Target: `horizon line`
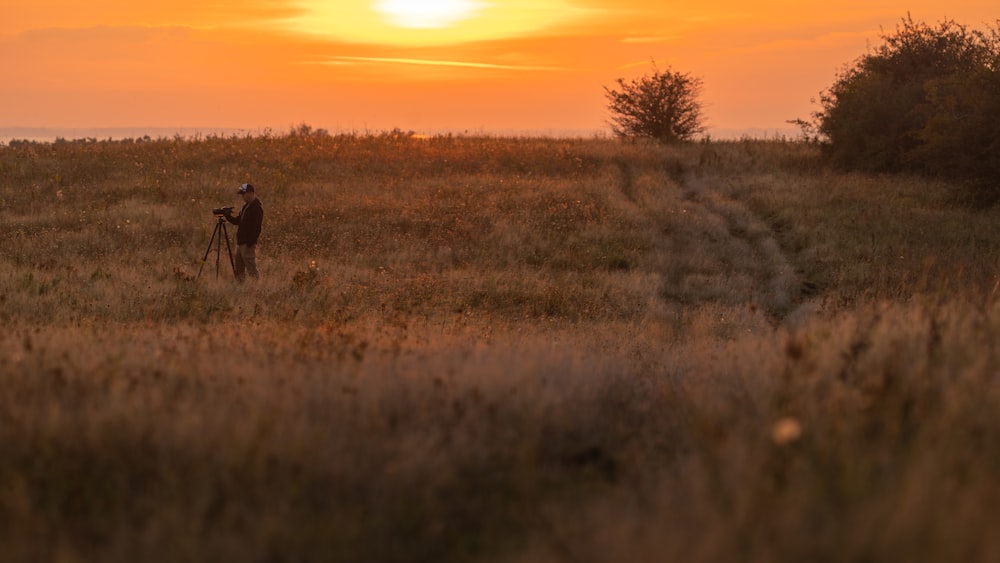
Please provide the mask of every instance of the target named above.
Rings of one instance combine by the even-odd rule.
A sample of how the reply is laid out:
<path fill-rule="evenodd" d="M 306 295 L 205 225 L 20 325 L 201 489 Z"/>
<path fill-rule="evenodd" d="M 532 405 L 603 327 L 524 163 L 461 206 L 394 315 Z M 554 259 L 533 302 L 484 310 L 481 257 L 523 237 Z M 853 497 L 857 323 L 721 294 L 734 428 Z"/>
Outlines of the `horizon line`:
<path fill-rule="evenodd" d="M 98 127 L 28 126 L 0 126 L 0 145 L 15 140 L 42 142 L 53 142 L 60 139 L 70 141 L 91 139 L 102 140 L 118 140 L 148 136 L 155 139 L 176 137 L 191 138 L 201 136 L 245 134 L 256 136 L 268 134 L 282 135 L 295 131 L 303 125 L 314 131 L 322 130 L 332 135 L 354 134 L 375 135 L 397 131 L 423 136 L 466 135 L 573 138 L 613 137 L 613 133 L 607 128 L 569 128 L 565 127 L 513 128 L 427 128 L 411 129 L 402 127 L 380 128 L 332 128 L 316 126 L 304 123 L 280 128 L 268 126 L 245 127 L 193 126 L 102 126 Z M 765 138 L 785 135 L 794 137 L 799 131 L 796 127 L 773 128 L 769 127 L 722 128 L 710 127 L 706 131 L 706 137 L 722 140 L 748 137 L 755 138 Z"/>

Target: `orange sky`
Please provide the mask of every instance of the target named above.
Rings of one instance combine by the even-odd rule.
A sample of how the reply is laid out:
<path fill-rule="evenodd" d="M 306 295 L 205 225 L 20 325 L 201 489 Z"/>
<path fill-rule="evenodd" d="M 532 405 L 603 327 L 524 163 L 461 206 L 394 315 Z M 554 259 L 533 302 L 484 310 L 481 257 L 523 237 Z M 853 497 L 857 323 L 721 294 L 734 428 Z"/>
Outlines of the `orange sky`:
<path fill-rule="evenodd" d="M 976 28 L 1000 19 L 996 1 L 884 0 L 842 0 L 819 9 L 803 1 L 659 0 L 212 0 L 0 0 L 0 127 L 216 127 L 284 131 L 300 122 L 338 132 L 397 129 L 419 131 L 521 132 L 608 131 L 603 86 L 650 71 L 650 61 L 703 77 L 707 123 L 716 136 L 748 129 L 785 130 L 787 120 L 807 116 L 815 107 L 810 101 L 832 83 L 836 71 L 877 43 L 880 27 L 890 31 L 909 12 L 915 20 L 936 23 L 947 17 Z"/>

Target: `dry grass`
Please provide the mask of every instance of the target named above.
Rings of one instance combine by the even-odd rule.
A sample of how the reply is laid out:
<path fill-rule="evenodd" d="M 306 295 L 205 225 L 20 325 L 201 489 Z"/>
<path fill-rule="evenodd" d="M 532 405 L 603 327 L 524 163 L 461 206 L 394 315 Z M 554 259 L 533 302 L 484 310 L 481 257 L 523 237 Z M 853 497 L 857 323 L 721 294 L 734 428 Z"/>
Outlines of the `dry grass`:
<path fill-rule="evenodd" d="M 997 359 L 996 212 L 971 213 L 949 202 L 949 186 L 837 174 L 818 165 L 812 146 L 772 142 L 713 143 L 671 149 L 616 141 L 325 136 L 302 130 L 285 136 L 130 142 L 12 143 L 0 155 L 0 320 L 0 545 L 7 561 L 358 561 L 469 560 L 564 561 L 653 560 L 990 561 L 1000 557 L 996 504 L 1000 497 L 1000 366 Z M 209 209 L 235 201 L 234 187 L 247 180 L 259 186 L 265 210 L 260 283 L 237 286 L 225 270 L 217 281 L 211 260 L 195 280 L 214 223 Z"/>

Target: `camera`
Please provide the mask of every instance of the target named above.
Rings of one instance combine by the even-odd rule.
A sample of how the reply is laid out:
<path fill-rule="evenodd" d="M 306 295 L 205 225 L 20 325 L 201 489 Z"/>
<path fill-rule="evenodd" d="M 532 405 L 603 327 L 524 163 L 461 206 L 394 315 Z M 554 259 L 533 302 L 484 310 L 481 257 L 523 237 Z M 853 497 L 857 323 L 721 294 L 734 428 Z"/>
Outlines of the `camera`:
<path fill-rule="evenodd" d="M 223 216 L 231 213 L 234 208 L 233 206 L 228 206 L 230 207 L 212 208 L 213 215 L 219 216 Z"/>

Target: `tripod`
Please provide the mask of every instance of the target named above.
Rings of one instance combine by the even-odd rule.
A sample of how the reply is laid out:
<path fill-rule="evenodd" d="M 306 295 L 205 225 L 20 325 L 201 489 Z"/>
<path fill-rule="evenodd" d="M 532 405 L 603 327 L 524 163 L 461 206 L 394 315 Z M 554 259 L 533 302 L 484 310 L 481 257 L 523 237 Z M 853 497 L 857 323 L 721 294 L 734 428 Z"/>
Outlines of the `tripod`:
<path fill-rule="evenodd" d="M 222 240 L 225 239 L 229 261 L 235 277 L 235 266 L 227 230 L 224 217 L 222 216 L 217 216 L 218 220 L 201 263 L 196 279 L 200 278 L 201 273 L 209 254 L 212 250 L 213 242 L 215 243 L 216 261 L 215 259 L 216 273 L 216 277 L 218 280 L 220 267 L 221 249 Z"/>

